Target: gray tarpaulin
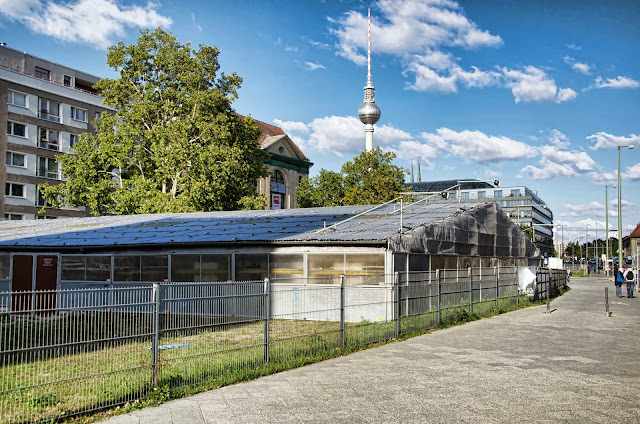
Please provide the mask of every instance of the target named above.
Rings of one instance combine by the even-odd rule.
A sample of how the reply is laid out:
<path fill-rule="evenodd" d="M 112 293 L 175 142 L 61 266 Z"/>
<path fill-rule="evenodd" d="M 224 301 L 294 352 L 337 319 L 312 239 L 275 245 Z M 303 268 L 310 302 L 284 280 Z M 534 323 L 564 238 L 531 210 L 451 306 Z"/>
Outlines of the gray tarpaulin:
<path fill-rule="evenodd" d="M 536 247 L 509 217 L 504 212 L 496 203 L 491 202 L 483 204 L 436 221 L 428 222 L 411 230 L 390 237 L 389 245 L 392 250 L 397 252 L 439 254 L 456 254 L 464 256 L 501 257 L 532 257 L 538 254 Z"/>

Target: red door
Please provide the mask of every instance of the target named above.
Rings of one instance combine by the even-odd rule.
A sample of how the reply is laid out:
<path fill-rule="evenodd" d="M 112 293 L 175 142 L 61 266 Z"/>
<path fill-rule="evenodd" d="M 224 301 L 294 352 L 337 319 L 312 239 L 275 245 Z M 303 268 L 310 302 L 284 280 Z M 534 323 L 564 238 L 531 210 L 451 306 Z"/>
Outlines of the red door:
<path fill-rule="evenodd" d="M 36 267 L 35 306 L 34 304 L 36 310 L 54 310 L 56 305 L 57 271 L 57 267 L 58 259 L 56 255 L 38 255 Z"/>
<path fill-rule="evenodd" d="M 29 255 L 14 255 L 13 257 L 12 272 L 12 312 L 28 311 L 31 310 L 31 295 L 33 280 L 33 256 Z"/>

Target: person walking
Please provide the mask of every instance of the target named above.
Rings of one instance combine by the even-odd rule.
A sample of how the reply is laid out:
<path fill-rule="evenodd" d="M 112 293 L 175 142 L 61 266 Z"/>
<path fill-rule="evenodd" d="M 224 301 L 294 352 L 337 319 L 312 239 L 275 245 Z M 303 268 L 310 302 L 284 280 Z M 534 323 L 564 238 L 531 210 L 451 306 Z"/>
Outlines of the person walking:
<path fill-rule="evenodd" d="M 619 271 L 618 267 L 614 265 L 614 278 L 616 291 L 616 295 L 617 299 L 622 297 L 621 288 L 624 281 L 624 278 L 621 271 Z"/>
<path fill-rule="evenodd" d="M 627 293 L 627 297 L 630 298 L 634 298 L 633 292 L 634 288 L 634 275 L 633 271 L 625 266 L 624 266 L 623 270 L 624 270 L 623 274 L 625 282 L 626 282 Z"/>

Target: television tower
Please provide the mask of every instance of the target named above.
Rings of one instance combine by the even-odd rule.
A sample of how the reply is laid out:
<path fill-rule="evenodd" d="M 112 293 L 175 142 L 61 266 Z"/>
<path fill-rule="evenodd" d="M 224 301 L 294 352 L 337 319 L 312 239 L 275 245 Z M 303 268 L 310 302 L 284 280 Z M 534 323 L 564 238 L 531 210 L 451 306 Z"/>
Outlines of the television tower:
<path fill-rule="evenodd" d="M 372 84 L 371 71 L 371 38 L 370 9 L 368 9 L 368 69 L 367 84 L 364 88 L 364 102 L 358 111 L 358 115 L 361 122 L 365 124 L 366 147 L 366 151 L 370 151 L 373 150 L 373 135 L 374 129 L 373 125 L 378 122 L 381 116 L 380 108 L 375 103 L 374 93 L 375 89 Z"/>

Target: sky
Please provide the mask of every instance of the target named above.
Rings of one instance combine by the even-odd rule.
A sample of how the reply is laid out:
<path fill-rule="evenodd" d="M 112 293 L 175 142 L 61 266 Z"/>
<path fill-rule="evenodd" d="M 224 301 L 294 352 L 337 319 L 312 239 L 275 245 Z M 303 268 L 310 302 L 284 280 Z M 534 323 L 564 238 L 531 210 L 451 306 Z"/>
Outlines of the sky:
<path fill-rule="evenodd" d="M 397 154 L 396 164 L 406 169 L 408 182 L 412 159 L 416 178 L 419 159 L 422 181 L 453 179 L 499 179 L 503 187 L 523 185 L 537 192 L 551 210 L 565 242 L 581 238 L 604 238 L 607 191 L 610 229 L 617 229 L 617 204 L 618 146 L 635 146 L 621 149 L 623 235 L 627 235 L 640 221 L 640 24 L 640 3 L 636 0 L 467 0 L 335 0 L 206 0 L 198 1 L 158 0 L 151 2 L 140 0 L 0 0 L 0 41 L 15 49 L 101 77 L 116 78 L 116 72 L 105 64 L 107 47 L 116 43 L 134 44 L 141 28 L 162 27 L 195 49 L 201 44 L 219 47 L 222 73 L 236 73 L 244 79 L 234 109 L 241 114 L 281 127 L 313 162 L 312 178 L 322 169 L 335 171 L 365 149 L 364 125 L 357 118 L 367 76 L 367 9 L 371 8 L 372 81 L 382 116 L 375 126 L 374 145 Z"/>

